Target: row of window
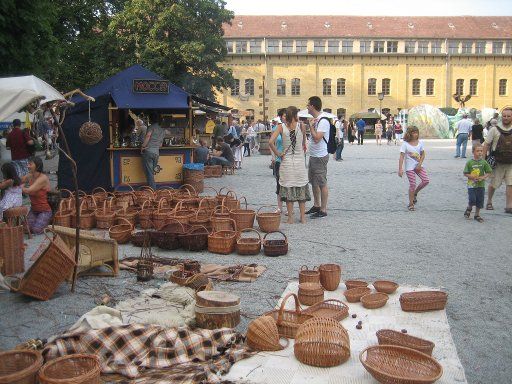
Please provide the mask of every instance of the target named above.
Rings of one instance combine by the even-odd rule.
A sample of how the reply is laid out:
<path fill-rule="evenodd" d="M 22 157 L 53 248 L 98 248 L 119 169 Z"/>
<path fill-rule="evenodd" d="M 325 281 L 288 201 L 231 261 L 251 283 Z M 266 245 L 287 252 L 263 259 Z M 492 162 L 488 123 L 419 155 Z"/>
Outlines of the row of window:
<path fill-rule="evenodd" d="M 346 94 L 346 79 L 342 78 L 336 79 L 336 95 L 341 96 Z M 277 87 L 276 89 L 277 95 L 282 96 L 286 95 L 286 79 L 280 77 L 276 82 Z M 332 95 L 332 79 L 326 78 L 322 80 L 323 95 L 326 96 Z M 300 96 L 300 79 L 294 77 L 291 81 L 291 96 Z M 377 95 L 377 78 L 370 78 L 368 81 L 367 95 Z M 435 79 L 426 79 L 425 95 L 430 96 L 435 95 Z M 391 91 L 391 81 L 388 77 L 381 80 L 381 92 L 385 95 L 390 95 Z M 421 94 L 421 79 L 416 78 L 412 80 L 412 95 L 416 96 Z M 246 79 L 244 83 L 245 89 L 245 95 L 254 95 L 254 79 Z M 469 84 L 469 94 L 473 96 L 478 95 L 478 79 L 470 79 Z M 505 96 L 507 93 L 507 79 L 500 79 L 498 88 L 499 96 Z M 456 79 L 455 93 L 460 94 L 464 94 L 464 79 Z M 231 96 L 238 96 L 240 93 L 240 80 L 235 78 L 234 85 L 231 89 Z"/>
<path fill-rule="evenodd" d="M 354 40 L 342 40 L 332 39 L 330 40 L 320 39 L 313 41 L 313 52 L 318 53 L 354 53 Z M 307 53 L 307 40 L 286 40 L 270 39 L 266 41 L 266 53 Z M 449 54 L 485 54 L 487 41 L 454 40 L 449 40 L 447 50 Z M 404 48 L 404 53 L 436 54 L 445 53 L 442 49 L 442 40 L 430 40 L 406 40 Z M 358 53 L 398 53 L 398 41 L 372 40 L 359 40 L 360 46 Z M 228 40 L 226 43 L 228 53 L 261 53 L 262 49 L 262 40 L 240 40 L 236 41 Z M 492 41 L 492 54 L 512 54 L 512 41 Z"/>

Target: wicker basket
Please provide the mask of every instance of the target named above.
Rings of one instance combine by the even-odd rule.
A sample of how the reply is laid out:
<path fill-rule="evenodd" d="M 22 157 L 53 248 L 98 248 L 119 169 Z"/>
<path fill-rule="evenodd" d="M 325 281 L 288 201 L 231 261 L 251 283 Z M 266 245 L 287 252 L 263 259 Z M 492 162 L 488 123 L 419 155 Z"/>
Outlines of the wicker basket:
<path fill-rule="evenodd" d="M 171 250 L 180 249 L 180 242 L 178 236 L 185 233 L 190 230 L 190 226 L 185 225 L 173 219 L 166 224 L 158 231 L 152 232 L 152 238 L 157 246 L 162 249 Z"/>
<path fill-rule="evenodd" d="M 245 197 L 240 197 L 240 202 L 243 198 L 245 202 L 245 209 L 232 209 L 230 212 L 230 217 L 236 222 L 238 230 L 242 230 L 248 228 L 253 228 L 254 224 L 255 214 L 256 214 L 254 210 L 247 209 L 247 201 Z"/>
<path fill-rule="evenodd" d="M 196 211 L 194 215 L 189 218 L 189 224 L 192 225 L 199 225 L 204 226 L 210 229 L 212 228 L 210 217 L 211 219 L 211 211 L 207 209 L 206 204 L 204 199 L 203 198 L 200 202 L 199 207 Z"/>
<path fill-rule="evenodd" d="M 169 280 L 172 282 L 181 286 L 185 286 L 187 282 L 187 281 L 193 274 L 193 273 L 181 270 L 174 270 L 169 276 Z"/>
<path fill-rule="evenodd" d="M 97 187 L 93 189 L 91 194 L 93 197 L 97 205 L 99 205 L 103 204 L 103 202 L 107 200 L 109 196 L 109 194 L 104 188 L 100 187 Z"/>
<path fill-rule="evenodd" d="M 247 228 L 240 231 L 240 237 L 237 241 L 236 246 L 236 250 L 239 255 L 256 255 L 260 253 L 261 249 L 261 237 L 260 233 L 256 230 L 251 228 Z M 257 237 L 242 237 L 242 233 L 252 233 L 250 232 L 256 233 Z"/>
<path fill-rule="evenodd" d="M 283 298 L 279 309 L 275 309 L 264 314 L 272 317 L 276 322 L 280 336 L 282 337 L 294 339 L 300 325 L 314 317 L 312 315 L 302 312 L 299 303 L 297 296 L 293 293 L 289 293 Z M 290 297 L 293 297 L 295 301 L 295 310 L 285 310 L 285 304 Z"/>
<path fill-rule="evenodd" d="M 124 219 L 131 223 L 134 228 L 137 224 L 138 220 L 138 215 L 140 210 L 138 206 L 133 205 L 133 206 L 118 210 L 116 213 L 116 222 L 120 222 L 120 219 Z"/>
<path fill-rule="evenodd" d="M 340 301 L 335 299 L 328 299 L 312 306 L 303 311 L 303 313 L 309 314 L 315 317 L 324 317 L 331 318 L 337 321 L 340 321 L 347 317 L 349 313 L 349 310 L 347 305 Z"/>
<path fill-rule="evenodd" d="M 224 230 L 238 230 L 236 223 L 234 220 L 229 218 L 230 217 L 220 216 L 216 209 L 210 219 L 211 226 L 213 231 L 216 232 Z M 226 209 L 228 208 L 223 207 Z"/>
<path fill-rule="evenodd" d="M 130 241 L 134 227 L 128 220 L 123 218 L 119 220 L 122 223 L 112 226 L 109 230 L 109 234 L 110 238 L 116 240 L 120 244 L 124 244 Z"/>
<path fill-rule="evenodd" d="M 153 225 L 155 229 L 159 230 L 165 225 L 169 218 L 171 218 L 171 213 L 174 209 L 170 207 L 169 200 L 163 198 L 159 201 L 157 209 L 152 213 L 152 219 Z"/>
<path fill-rule="evenodd" d="M 279 231 L 271 232 L 266 233 L 263 239 L 263 243 L 264 255 L 273 257 L 287 254 L 288 250 L 288 245 L 287 236 L 283 233 Z M 265 238 L 269 235 L 274 234 L 272 233 L 277 233 L 281 234 L 284 238 L 284 240 L 268 240 Z"/>
<path fill-rule="evenodd" d="M 399 285 L 397 283 L 390 281 L 383 280 L 379 280 L 372 283 L 376 291 L 388 294 L 391 294 L 395 292 Z"/>
<path fill-rule="evenodd" d="M 375 309 L 383 307 L 387 302 L 389 298 L 387 294 L 379 292 L 375 293 L 372 293 L 365 295 L 360 298 L 360 300 L 363 306 L 364 307 L 368 309 Z"/>
<path fill-rule="evenodd" d="M 208 235 L 210 234 L 207 228 L 203 226 L 193 226 L 190 230 L 183 234 L 178 234 L 178 240 L 181 247 L 186 250 L 191 251 L 200 251 L 204 250 L 208 248 Z"/>
<path fill-rule="evenodd" d="M 301 304 L 309 306 L 316 304 L 324 300 L 324 290 L 320 284 L 316 283 L 300 283 L 298 290 L 298 297 Z"/>
<path fill-rule="evenodd" d="M 321 264 L 319 268 L 320 276 L 320 282 L 324 288 L 329 291 L 333 291 L 337 289 L 339 285 L 341 278 L 341 267 L 337 264 Z"/>
<path fill-rule="evenodd" d="M 256 217 L 260 230 L 264 232 L 274 232 L 279 230 L 281 221 L 281 214 L 278 212 L 271 206 L 261 206 L 256 213 Z M 262 208 L 270 207 L 275 210 L 273 212 L 260 212 Z"/>
<path fill-rule="evenodd" d="M 431 356 L 435 345 L 433 342 L 406 334 L 401 332 L 388 329 L 382 329 L 378 331 L 377 330 L 376 334 L 378 341 L 380 345 L 394 345 L 401 346 L 413 349 Z"/>
<path fill-rule="evenodd" d="M 135 204 L 139 206 L 142 206 L 144 202 L 148 200 L 153 201 L 155 198 L 155 192 L 151 187 L 147 186 L 141 186 L 138 190 L 133 192 L 135 196 Z"/>
<path fill-rule="evenodd" d="M 238 200 L 235 192 L 227 189 L 228 188 L 224 187 L 219 190 L 219 191 L 217 195 L 217 204 L 226 206 L 229 210 L 235 209 L 239 209 L 240 208 L 240 204 Z M 222 192 L 224 189 L 228 190 L 224 193 L 222 193 Z"/>
<path fill-rule="evenodd" d="M 154 211 L 152 204 L 153 200 L 145 200 L 142 204 L 140 210 L 138 214 L 138 223 L 140 228 L 143 229 L 151 229 L 154 227 L 152 219 Z"/>
<path fill-rule="evenodd" d="M 37 384 L 37 374 L 43 363 L 43 359 L 40 352 L 31 350 L 11 350 L 13 351 L 0 352 L 0 384 Z"/>
<path fill-rule="evenodd" d="M 236 243 L 239 237 L 238 232 L 234 231 L 220 231 L 211 233 L 208 237 L 208 251 L 213 253 L 224 254 L 229 254 L 234 252 Z"/>
<path fill-rule="evenodd" d="M 39 379 L 41 384 L 100 384 L 100 364 L 99 359 L 95 355 L 81 354 L 72 354 L 55 359 L 48 362 L 42 367 L 39 373 Z"/>
<path fill-rule="evenodd" d="M 345 282 L 346 288 L 347 290 L 355 288 L 366 287 L 368 286 L 368 283 L 364 281 L 358 280 L 346 280 Z"/>
<path fill-rule="evenodd" d="M 307 283 L 305 282 L 314 283 L 320 283 L 320 273 L 317 266 L 310 270 L 306 265 L 302 265 L 300 270 L 299 273 L 299 283 Z"/>
<path fill-rule="evenodd" d="M 133 233 L 130 240 L 133 246 L 138 247 L 143 247 L 146 234 L 146 231 L 141 231 Z M 151 240 L 151 235 L 150 238 Z"/>
<path fill-rule="evenodd" d="M 72 204 L 74 203 L 74 199 L 70 198 L 66 199 L 62 199 L 60 200 L 58 209 L 53 218 L 53 225 L 56 225 L 66 227 L 71 227 L 71 216 L 73 212 Z"/>
<path fill-rule="evenodd" d="M 24 272 L 25 271 L 24 264 L 24 250 L 25 252 L 24 242 L 23 225 L 13 227 L 1 222 L 0 223 L 0 272 L 4 275 L 11 275 Z"/>
<path fill-rule="evenodd" d="M 214 177 L 219 178 L 217 177 L 222 177 L 223 173 L 222 172 L 222 166 L 220 165 L 213 165 L 209 166 L 206 166 L 204 167 L 205 177 Z"/>
<path fill-rule="evenodd" d="M 448 294 L 444 292 L 440 291 L 421 291 L 417 292 L 413 292 L 403 293 L 400 297 L 400 304 L 403 311 L 410 312 L 421 312 L 437 310 L 443 310 L 446 306 Z"/>
<path fill-rule="evenodd" d="M 247 339 L 247 345 L 252 349 L 258 351 L 278 351 L 284 348 L 280 343 L 280 338 L 278 329 L 274 318 L 270 316 L 262 316 L 250 322 L 249 324 L 246 337 Z"/>
<path fill-rule="evenodd" d="M 441 377 L 443 372 L 442 366 L 433 358 L 416 350 L 404 347 L 392 345 L 378 345 L 371 346 L 362 351 L 359 356 L 361 362 L 364 367 L 375 379 L 381 383 L 390 384 L 428 384 L 433 383 Z"/>
<path fill-rule="evenodd" d="M 348 333 L 344 327 L 335 320 L 329 318 L 319 317 L 315 317 L 301 325 L 297 332 L 294 347 L 294 353 L 296 358 L 302 363 L 318 367 L 333 367 L 342 364 L 350 358 L 350 342 Z"/>
<path fill-rule="evenodd" d="M 90 202 L 94 202 L 94 198 L 91 197 L 89 200 L 85 198 L 81 200 L 79 211 L 80 211 L 80 229 L 90 230 L 94 228 L 96 224 L 95 212 L 97 208 L 95 207 L 88 208 L 93 204 Z M 74 211 L 71 215 L 71 226 L 74 227 L 76 226 L 76 214 Z"/>
<path fill-rule="evenodd" d="M 115 195 L 114 203 L 115 209 L 122 209 L 135 204 L 135 199 L 134 190 L 132 186 L 124 183 L 119 183 L 114 189 L 114 197 Z M 117 191 L 121 187 L 128 187 L 131 191 Z"/>
<path fill-rule="evenodd" d="M 203 191 L 203 193 L 206 189 L 214 191 L 214 195 L 204 195 L 197 196 L 202 199 L 201 200 L 199 207 L 200 209 L 202 206 L 201 201 L 202 203 L 203 201 L 204 205 L 203 207 L 207 209 L 208 211 L 213 212 L 213 211 L 217 205 L 217 197 L 218 191 L 214 188 L 209 186 L 205 186 Z"/>
<path fill-rule="evenodd" d="M 362 297 L 371 293 L 371 289 L 367 287 L 359 287 L 357 288 L 353 288 L 345 291 L 344 294 L 348 302 L 352 303 L 359 302 L 361 298 Z"/>
<path fill-rule="evenodd" d="M 95 212 L 96 224 L 96 228 L 101 229 L 108 229 L 115 224 L 116 211 L 112 209 L 112 199 L 103 201 L 103 207 L 96 210 Z"/>
<path fill-rule="evenodd" d="M 195 273 L 195 274 L 191 276 L 186 280 L 184 285 L 190 288 L 195 290 L 196 292 L 201 291 L 206 289 L 210 283 L 209 277 L 202 273 Z"/>
<path fill-rule="evenodd" d="M 178 221 L 183 224 L 188 224 L 190 223 L 190 219 L 194 216 L 196 212 L 192 208 L 188 208 L 184 207 L 184 200 L 178 202 L 175 208 L 169 215 L 169 217 Z"/>

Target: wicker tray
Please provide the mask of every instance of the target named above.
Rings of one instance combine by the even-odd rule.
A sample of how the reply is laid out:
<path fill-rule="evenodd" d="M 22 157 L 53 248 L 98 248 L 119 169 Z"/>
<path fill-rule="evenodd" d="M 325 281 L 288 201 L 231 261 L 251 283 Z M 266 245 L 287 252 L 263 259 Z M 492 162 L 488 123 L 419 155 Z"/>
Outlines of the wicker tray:
<path fill-rule="evenodd" d="M 443 310 L 446 306 L 448 294 L 444 292 L 440 291 L 421 291 L 417 292 L 413 292 L 403 293 L 400 297 L 400 304 L 403 311 L 410 312 L 422 312 L 436 310 Z"/>
<path fill-rule="evenodd" d="M 71 354 L 47 362 L 40 370 L 39 375 L 40 384 L 100 384 L 100 364 L 99 359 L 95 355 L 81 354 Z"/>
<path fill-rule="evenodd" d="M 360 300 L 363 306 L 364 307 L 368 309 L 376 309 L 382 307 L 387 303 L 388 299 L 388 295 L 384 293 L 378 292 L 376 293 L 372 293 L 365 295 L 360 298 Z"/>
<path fill-rule="evenodd" d="M 263 239 L 263 243 L 264 255 L 274 257 L 284 255 L 288 253 L 288 245 L 287 236 L 283 232 L 277 231 L 273 231 L 275 232 L 270 232 L 266 233 Z M 278 233 L 282 235 L 285 239 L 277 239 L 267 240 L 266 237 L 274 233 Z"/>
<path fill-rule="evenodd" d="M 359 302 L 361 298 L 363 296 L 371 293 L 371 289 L 367 287 L 360 287 L 358 288 L 353 288 L 348 290 L 344 292 L 344 294 L 348 302 L 352 303 Z"/>
<path fill-rule="evenodd" d="M 5 384 L 37 384 L 37 373 L 44 362 L 40 352 L 31 350 L 10 350 L 12 351 L 0 352 L 0 383 Z"/>
<path fill-rule="evenodd" d="M 391 345 L 379 345 L 375 346 L 370 346 L 361 352 L 359 357 L 361 362 L 364 367 L 375 379 L 381 383 L 390 384 L 428 384 L 433 383 L 441 377 L 443 372 L 442 366 L 433 358 L 416 350 L 404 347 Z"/>
<path fill-rule="evenodd" d="M 399 285 L 397 283 L 390 281 L 383 280 L 379 280 L 372 283 L 376 291 L 388 294 L 391 294 L 395 292 Z"/>
<path fill-rule="evenodd" d="M 296 335 L 299 326 L 303 323 L 313 318 L 312 315 L 302 312 L 299 303 L 297 296 L 292 293 L 288 293 L 283 299 L 279 309 L 275 309 L 264 314 L 273 317 L 279 330 L 279 335 L 282 337 L 294 339 Z M 295 301 L 295 310 L 291 311 L 284 308 L 287 300 L 291 297 L 293 297 Z"/>
<path fill-rule="evenodd" d="M 331 318 L 337 321 L 340 321 L 347 317 L 349 313 L 349 309 L 347 305 L 341 301 L 334 299 L 330 299 L 316 304 L 310 307 L 303 311 L 304 314 L 308 314 L 317 317 L 322 317 Z"/>
<path fill-rule="evenodd" d="M 383 329 L 376 332 L 377 339 L 380 345 L 396 345 L 405 347 L 413 349 L 431 356 L 435 345 L 433 342 L 406 334 L 401 332 L 388 329 Z"/>

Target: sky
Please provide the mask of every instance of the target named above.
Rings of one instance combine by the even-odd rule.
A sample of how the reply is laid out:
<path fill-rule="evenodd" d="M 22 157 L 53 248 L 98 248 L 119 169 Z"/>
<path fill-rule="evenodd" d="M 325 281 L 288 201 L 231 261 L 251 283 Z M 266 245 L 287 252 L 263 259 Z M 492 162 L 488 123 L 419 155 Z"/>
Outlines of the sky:
<path fill-rule="evenodd" d="M 512 16 L 512 0 L 387 0 L 316 0 L 312 2 L 302 0 L 225 0 L 227 8 L 241 15 L 333 15 L 390 16 L 459 16 L 463 15 L 484 16 Z"/>

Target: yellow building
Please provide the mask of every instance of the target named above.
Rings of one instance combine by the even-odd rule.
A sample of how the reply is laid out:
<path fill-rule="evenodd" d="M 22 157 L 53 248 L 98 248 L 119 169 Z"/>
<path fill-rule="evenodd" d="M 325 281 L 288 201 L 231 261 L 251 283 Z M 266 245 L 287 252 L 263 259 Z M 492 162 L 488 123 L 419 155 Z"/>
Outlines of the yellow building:
<path fill-rule="evenodd" d="M 268 120 L 275 116 L 278 109 L 291 105 L 304 109 L 309 96 L 317 95 L 322 98 L 324 110 L 347 117 L 356 112 L 373 108 L 396 114 L 401 109 L 408 109 L 416 105 L 425 103 L 440 107 L 459 107 L 452 94 L 472 95 L 466 107 L 480 109 L 484 107 L 502 108 L 512 104 L 512 17 L 396 17 L 330 16 L 236 16 L 230 25 L 224 26 L 228 57 L 221 65 L 234 71 L 235 84 L 217 95 L 217 102 L 239 110 L 242 115 L 252 114 L 257 119 Z M 378 93 L 383 93 L 384 97 L 380 106 Z"/>

